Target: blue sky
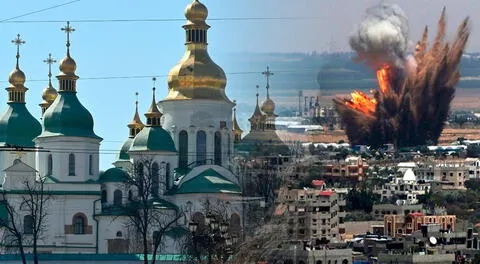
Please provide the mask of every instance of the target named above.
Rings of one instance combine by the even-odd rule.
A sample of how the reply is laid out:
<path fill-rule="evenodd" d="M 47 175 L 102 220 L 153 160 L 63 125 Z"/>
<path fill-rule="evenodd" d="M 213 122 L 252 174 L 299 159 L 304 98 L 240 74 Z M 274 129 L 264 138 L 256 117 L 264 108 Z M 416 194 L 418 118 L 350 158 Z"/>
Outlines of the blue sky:
<path fill-rule="evenodd" d="M 82 0 L 68 5 L 19 18 L 13 20 L 53 20 L 60 21 L 90 19 L 153 19 L 175 18 L 183 21 L 151 22 L 71 23 L 76 30 L 71 37 L 71 53 L 77 64 L 77 73 L 80 77 L 77 87 L 79 100 L 93 113 L 95 121 L 95 132 L 105 139 L 102 145 L 101 168 L 106 170 L 115 159 L 117 150 L 128 135 L 126 125 L 133 116 L 135 92 L 140 92 L 140 112 L 145 112 L 151 99 L 151 78 L 127 79 L 103 79 L 89 80 L 84 78 L 119 76 L 147 76 L 160 75 L 157 81 L 157 99 L 163 98 L 167 93 L 166 75 L 182 56 L 184 51 L 183 10 L 190 0 L 138 0 Z M 263 68 L 252 68 L 248 62 L 238 60 L 239 56 L 232 55 L 247 52 L 251 53 L 272 52 L 299 52 L 348 50 L 347 37 L 354 24 L 359 21 L 365 9 L 378 1 L 370 0 L 347 0 L 329 1 L 307 0 L 203 0 L 209 10 L 209 18 L 274 17 L 304 17 L 309 19 L 286 20 L 215 20 L 207 21 L 212 27 L 209 31 L 209 52 L 214 61 L 224 69 L 228 76 L 227 93 L 231 98 L 246 101 L 250 94 L 251 79 L 261 84 L 263 80 L 260 74 Z M 47 84 L 47 80 L 48 67 L 42 62 L 50 53 L 59 61 L 65 54 L 65 34 L 59 30 L 65 23 L 0 23 L 0 85 L 7 87 L 8 74 L 15 66 L 15 47 L 11 42 L 18 32 L 27 43 L 21 47 L 20 66 L 27 76 L 27 106 L 34 116 L 40 117 L 39 104 L 41 91 Z M 442 7 L 446 4 L 453 26 L 466 15 L 480 13 L 480 4 L 474 0 L 456 1 L 454 5 L 448 6 L 454 1 L 438 0 L 409 0 L 400 2 L 411 19 L 412 34 L 418 36 L 425 23 L 434 25 Z M 18 0 L 14 1 L 2 1 L 0 20 L 67 2 L 59 0 Z M 478 39 L 473 36 L 469 50 L 480 50 Z M 0 93 L 0 106 L 5 106 L 7 92 Z M 258 74 L 230 74 L 239 72 L 258 72 Z M 58 64 L 53 69 L 53 75 L 58 74 Z M 238 111 L 251 111 L 249 105 Z M 276 79 L 272 78 L 272 88 Z M 259 57 L 256 64 L 263 59 Z"/>

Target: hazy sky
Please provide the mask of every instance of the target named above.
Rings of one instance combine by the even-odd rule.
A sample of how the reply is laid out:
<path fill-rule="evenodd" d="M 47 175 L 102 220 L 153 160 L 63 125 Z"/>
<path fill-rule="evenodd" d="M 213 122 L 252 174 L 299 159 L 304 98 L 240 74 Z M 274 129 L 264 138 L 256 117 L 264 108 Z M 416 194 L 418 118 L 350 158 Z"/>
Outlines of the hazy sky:
<path fill-rule="evenodd" d="M 296 51 L 308 52 L 314 50 L 326 50 L 331 46 L 330 50 L 349 50 L 348 41 L 348 36 L 353 29 L 353 25 L 361 21 L 365 9 L 380 2 L 375 0 L 261 0 L 250 11 L 251 16 L 284 17 L 309 17 L 313 19 L 290 20 L 265 22 L 259 21 L 249 23 L 258 35 L 256 41 L 249 42 L 248 49 L 253 49 L 261 43 L 260 51 L 277 51 L 281 52 Z M 444 5 L 447 9 L 447 20 L 449 33 L 453 34 L 461 20 L 468 16 L 473 19 L 472 36 L 468 46 L 470 51 L 480 51 L 480 39 L 475 26 L 476 19 L 480 14 L 480 0 L 398 0 L 389 2 L 398 4 L 405 12 L 409 19 L 411 39 L 416 42 L 421 36 L 424 26 L 428 25 L 433 30 Z M 250 4 L 254 1 L 243 1 Z"/>
<path fill-rule="evenodd" d="M 163 98 L 167 93 L 166 75 L 182 56 L 184 51 L 183 9 L 191 0 L 82 0 L 68 5 L 15 19 L 12 21 L 57 21 L 93 19 L 159 19 L 172 18 L 181 20 L 157 22 L 105 22 L 99 23 L 71 22 L 76 29 L 71 38 L 72 42 L 71 52 L 78 65 L 77 74 L 81 78 L 78 83 L 78 97 L 94 116 L 96 133 L 104 138 L 101 155 L 101 168 L 106 170 L 115 159 L 118 149 L 128 135 L 126 124 L 132 119 L 136 91 L 140 92 L 140 110 L 143 115 L 151 99 L 151 77 L 122 79 L 106 79 L 102 77 L 159 76 L 157 83 L 157 99 Z M 251 68 L 248 64 L 235 62 L 229 54 L 245 52 L 290 52 L 333 51 L 348 50 L 348 36 L 354 24 L 359 22 L 366 8 L 379 2 L 368 0 L 203 0 L 209 9 L 209 23 L 212 27 L 209 31 L 209 49 L 211 57 L 226 71 L 228 79 L 227 95 L 239 96 L 245 88 L 245 79 L 252 71 L 260 84 L 263 80 L 260 73 L 264 68 Z M 47 84 L 47 66 L 42 62 L 50 52 L 59 61 L 65 54 L 65 36 L 60 30 L 65 22 L 43 23 L 16 23 L 0 22 L 0 85 L 7 87 L 8 74 L 15 66 L 15 46 L 10 43 L 19 32 L 27 44 L 22 46 L 20 64 L 27 77 L 27 106 L 34 116 L 40 117 L 39 104 L 41 91 Z M 419 38 L 424 25 L 434 26 L 442 8 L 447 5 L 449 32 L 453 32 L 461 19 L 470 14 L 475 25 L 475 18 L 480 12 L 480 0 L 405 0 L 398 1 L 410 19 L 412 40 Z M 59 0 L 18 0 L 1 2 L 0 21 L 37 10 L 67 2 Z M 473 32 L 469 47 L 469 51 L 480 51 L 480 39 L 473 24 Z M 220 18 L 287 18 L 298 18 L 287 19 L 213 20 Z M 5 109 L 6 95 L 6 90 L 0 96 L 0 108 Z M 52 73 L 58 74 L 58 64 Z"/>

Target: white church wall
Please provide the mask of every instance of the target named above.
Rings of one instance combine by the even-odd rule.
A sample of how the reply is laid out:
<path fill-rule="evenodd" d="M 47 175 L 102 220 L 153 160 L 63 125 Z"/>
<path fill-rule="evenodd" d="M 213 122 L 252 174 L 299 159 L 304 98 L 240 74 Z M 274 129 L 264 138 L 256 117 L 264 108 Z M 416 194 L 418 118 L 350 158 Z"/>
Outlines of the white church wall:
<path fill-rule="evenodd" d="M 36 145 L 44 150 L 37 153 L 38 158 L 37 169 L 42 177 L 48 175 L 48 156 L 52 155 L 53 164 L 52 171 L 52 176 L 61 181 L 73 181 L 71 182 L 85 181 L 90 179 L 94 180 L 98 179 L 99 171 L 99 140 L 95 139 L 74 137 L 53 137 L 49 138 L 36 138 Z M 75 157 L 75 176 L 69 176 L 69 156 L 72 152 Z M 90 162 L 90 154 L 92 157 L 92 169 L 91 172 L 89 166 Z"/>
<path fill-rule="evenodd" d="M 0 183 L 4 182 L 4 175 L 5 177 L 4 170 L 7 168 L 13 165 L 14 160 L 19 159 L 24 163 L 33 168 L 36 168 L 36 153 L 34 152 L 26 152 L 6 151 L 0 151 Z"/>
<path fill-rule="evenodd" d="M 98 245 L 98 252 L 101 254 L 105 254 L 109 253 L 108 248 L 108 240 L 113 239 L 134 239 L 129 237 L 128 231 L 126 230 L 129 223 L 128 217 L 120 216 L 98 216 L 99 224 L 99 230 L 102 232 L 99 232 Z"/>
<path fill-rule="evenodd" d="M 231 131 L 232 127 L 232 110 L 233 104 L 223 101 L 201 100 L 187 100 L 183 101 L 162 101 L 158 104 L 164 114 L 162 117 L 162 126 L 171 134 L 177 148 L 179 147 L 179 133 L 183 130 L 188 131 L 189 158 L 188 163 L 196 162 L 196 146 L 197 132 L 202 130 L 206 132 L 207 140 L 207 159 L 213 159 L 214 155 L 214 135 L 216 131 L 223 132 L 220 126 L 221 122 L 225 122 L 227 130 Z M 222 150 L 226 148 L 223 142 L 227 141 L 222 132 Z M 225 152 L 222 156 L 222 162 L 226 161 Z"/>

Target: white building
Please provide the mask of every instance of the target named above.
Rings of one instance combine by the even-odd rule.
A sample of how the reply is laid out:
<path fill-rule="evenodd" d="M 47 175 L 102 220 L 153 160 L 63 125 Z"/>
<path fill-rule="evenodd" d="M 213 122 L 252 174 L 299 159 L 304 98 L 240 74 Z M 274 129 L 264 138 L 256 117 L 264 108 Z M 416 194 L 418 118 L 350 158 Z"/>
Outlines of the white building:
<path fill-rule="evenodd" d="M 430 183 L 420 183 L 417 178 L 412 168 L 407 168 L 404 173 L 402 177 L 394 177 L 390 182 L 386 183 L 379 189 L 374 192 L 381 195 L 381 200 L 383 201 L 396 197 L 395 201 L 397 205 L 414 204 L 418 203 L 417 195 L 424 195 L 429 191 L 430 187 Z"/>
<path fill-rule="evenodd" d="M 3 195 L 0 199 L 0 219 L 7 220 L 6 203 L 17 209 L 19 226 L 23 226 L 28 237 L 31 216 L 19 206 L 25 194 L 25 182 L 32 183 L 39 179 L 45 179 L 44 192 L 49 195 L 47 223 L 39 251 L 51 253 L 125 253 L 135 251 L 130 247 L 137 238 L 127 226 L 129 219 L 121 208 L 142 192 L 125 184 L 138 164 L 147 157 L 151 163 L 151 174 L 156 184 L 151 193 L 152 207 L 170 212 L 185 212 L 185 217 L 178 223 L 178 229 L 185 230 L 188 221 L 201 221 L 205 215 L 204 201 L 222 201 L 230 205 L 226 211 L 232 229 L 241 230 L 242 203 L 234 202 L 241 194 L 241 185 L 237 177 L 230 171 L 233 148 L 233 136 L 232 109 L 235 104 L 225 95 L 226 79 L 224 71 L 212 61 L 207 52 L 207 32 L 210 26 L 205 23 L 208 14 L 207 7 L 195 0 L 185 10 L 187 22 L 183 27 L 186 32 L 185 55 L 169 73 L 167 97 L 157 103 L 154 88 L 152 104 L 146 113 L 146 126 L 140 119 L 137 106 L 133 121 L 129 125 L 129 136 L 122 147 L 113 168 L 101 173 L 99 169 L 99 149 L 102 138 L 95 134 L 92 114 L 78 101 L 76 81 L 80 78 L 75 74 L 76 64 L 70 53 L 70 43 L 67 37 L 67 56 L 60 61 L 60 73 L 57 77 L 59 88 L 58 94 L 50 83 L 44 91 L 41 106 L 44 112 L 41 125 L 25 108 L 25 74 L 21 71 L 17 60 L 17 66 L 10 76 L 8 109 L 0 116 L 0 146 L 5 148 L 0 153 L 0 191 Z M 177 253 L 179 249 L 174 246 L 175 234 L 167 234 L 164 252 Z M 68 24 L 63 30 L 69 35 L 72 30 Z M 8 242 L 3 241 L 1 245 L 8 247 Z"/>

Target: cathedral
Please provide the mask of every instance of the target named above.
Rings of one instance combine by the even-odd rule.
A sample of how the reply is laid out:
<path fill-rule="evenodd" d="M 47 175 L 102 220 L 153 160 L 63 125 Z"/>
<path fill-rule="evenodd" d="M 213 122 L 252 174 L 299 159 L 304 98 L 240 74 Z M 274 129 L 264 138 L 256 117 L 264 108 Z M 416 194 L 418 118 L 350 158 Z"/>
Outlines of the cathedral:
<path fill-rule="evenodd" d="M 43 90 L 41 106 L 43 115 L 40 121 L 33 117 L 25 106 L 26 77 L 21 68 L 19 46 L 23 43 L 19 35 L 14 42 L 17 46 L 17 58 L 15 68 L 9 75 L 8 98 L 6 109 L 0 117 L 0 193 L 0 220 L 6 222 L 14 220 L 27 238 L 31 233 L 35 217 L 22 207 L 31 186 L 38 181 L 44 182 L 42 189 L 49 199 L 45 207 L 47 218 L 39 249 L 43 253 L 89 253 L 94 254 L 135 252 L 131 245 L 139 238 L 129 230 L 129 218 L 120 208 L 140 196 L 142 191 L 127 184 L 132 175 L 138 173 L 136 165 L 148 158 L 149 162 L 148 172 L 154 180 L 150 195 L 152 207 L 183 214 L 176 224 L 178 232 L 165 233 L 164 253 L 180 253 L 177 241 L 182 235 L 180 231 L 188 232 L 188 223 L 204 221 L 207 212 L 204 205 L 207 200 L 211 203 L 221 201 L 229 205 L 225 212 L 231 229 L 241 230 L 243 219 L 241 198 L 242 190 L 238 175 L 232 174 L 233 141 L 239 141 L 242 132 L 236 120 L 231 118 L 235 104 L 225 94 L 227 80 L 225 73 L 210 57 L 206 47 L 209 26 L 206 22 L 208 10 L 199 0 L 195 0 L 185 8 L 186 23 L 183 27 L 186 36 L 184 57 L 168 73 L 168 95 L 159 101 L 155 97 L 155 85 L 153 85 L 151 104 L 141 119 L 138 103 L 125 133 L 127 137 L 112 168 L 101 172 L 99 168 L 99 149 L 103 138 L 95 133 L 92 114 L 79 102 L 77 87 L 76 63 L 70 51 L 70 34 L 74 30 L 69 23 L 62 29 L 67 34 L 66 55 L 59 63 L 58 91 L 52 86 L 51 73 L 48 87 Z M 262 109 L 266 114 L 265 129 L 271 129 L 274 107 L 273 100 Z M 3 249 L 14 246 L 4 239 L 1 243 Z M 6 228 L 0 228 L 1 236 L 5 237 Z M 54 62 L 50 57 L 46 62 L 51 66 Z"/>
<path fill-rule="evenodd" d="M 260 105 L 259 100 L 259 87 L 257 84 L 256 103 L 252 116 L 248 120 L 250 124 L 250 131 L 245 137 L 241 138 L 242 131 L 238 125 L 235 114 L 234 117 L 234 133 L 236 145 L 235 146 L 238 153 L 246 153 L 250 156 L 259 157 L 283 155 L 281 156 L 290 156 L 290 149 L 278 135 L 276 129 L 275 123 L 278 116 L 275 112 L 275 103 L 270 96 L 270 78 L 273 74 L 267 65 L 267 69 L 262 73 L 266 79 L 266 97 Z"/>

